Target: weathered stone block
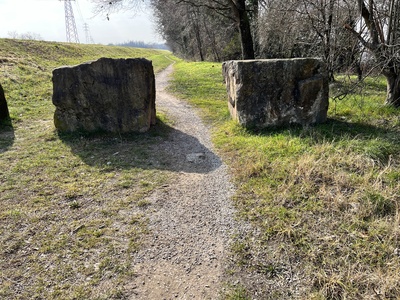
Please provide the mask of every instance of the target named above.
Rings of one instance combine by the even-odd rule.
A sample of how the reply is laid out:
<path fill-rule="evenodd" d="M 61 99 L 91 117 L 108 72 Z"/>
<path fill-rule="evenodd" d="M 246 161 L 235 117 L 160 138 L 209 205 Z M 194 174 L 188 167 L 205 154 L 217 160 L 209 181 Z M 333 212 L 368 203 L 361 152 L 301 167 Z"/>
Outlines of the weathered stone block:
<path fill-rule="evenodd" d="M 147 131 L 156 121 L 155 100 L 155 80 L 152 62 L 143 58 L 129 59 L 120 59 L 100 58 L 102 59 L 74 66 L 59 67 L 53 71 L 53 103 L 56 107 L 54 118 L 55 125 L 58 130 L 67 132 L 82 131 L 90 132 L 97 131 L 103 131 L 115 133 L 140 132 Z"/>
<path fill-rule="evenodd" d="M 259 128 L 281 126 L 293 124 L 299 124 L 305 126 L 326 121 L 329 102 L 329 93 L 328 78 L 324 63 L 320 59 L 308 58 L 291 59 L 253 60 L 228 61 L 223 63 L 223 73 L 227 89 L 229 110 L 233 119 L 237 120 L 242 126 Z"/>
<path fill-rule="evenodd" d="M 0 83 L 0 122 L 4 121 L 8 121 L 10 117 L 9 114 L 8 106 L 6 100 L 3 88 L 2 87 Z"/>

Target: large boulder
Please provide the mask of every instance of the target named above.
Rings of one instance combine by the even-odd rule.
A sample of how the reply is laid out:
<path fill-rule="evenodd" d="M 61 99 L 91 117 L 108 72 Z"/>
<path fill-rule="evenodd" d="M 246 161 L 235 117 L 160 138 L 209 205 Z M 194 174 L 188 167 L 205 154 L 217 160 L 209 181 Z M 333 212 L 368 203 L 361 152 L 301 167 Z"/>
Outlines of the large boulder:
<path fill-rule="evenodd" d="M 10 119 L 9 112 L 5 96 L 4 91 L 0 83 L 0 122 L 7 121 Z"/>
<path fill-rule="evenodd" d="M 305 126 L 326 121 L 329 102 L 329 93 L 328 78 L 325 66 L 322 60 L 311 58 L 251 60 L 228 61 L 223 63 L 223 70 L 228 96 L 228 105 L 232 118 L 238 121 L 241 125 L 251 128 L 260 128 L 282 126 L 293 124 L 299 124 Z"/>
<path fill-rule="evenodd" d="M 87 132 L 102 131 L 114 133 L 143 132 L 149 129 L 156 122 L 155 99 L 155 80 L 152 62 L 143 58 L 129 59 L 119 59 L 101 58 L 98 60 L 78 65 L 61 67 L 53 70 L 53 103 L 56 107 L 54 118 L 55 125 L 58 130 L 66 132 L 83 131 Z"/>

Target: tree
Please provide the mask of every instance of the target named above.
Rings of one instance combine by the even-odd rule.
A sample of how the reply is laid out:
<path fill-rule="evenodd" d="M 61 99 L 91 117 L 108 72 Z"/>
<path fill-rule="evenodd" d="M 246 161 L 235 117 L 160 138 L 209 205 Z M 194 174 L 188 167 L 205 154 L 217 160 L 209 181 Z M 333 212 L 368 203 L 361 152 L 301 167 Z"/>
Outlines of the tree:
<path fill-rule="evenodd" d="M 178 13 L 182 3 L 192 8 L 190 12 L 191 17 L 194 17 L 191 26 L 195 33 L 193 37 L 198 45 L 199 52 L 202 52 L 202 47 L 198 44 L 202 42 L 199 33 L 203 25 L 197 21 L 202 21 L 198 14 L 198 9 L 202 8 L 215 11 L 218 15 L 226 17 L 229 21 L 234 21 L 239 32 L 243 59 L 253 59 L 255 56 L 254 51 L 253 40 L 249 10 L 246 4 L 246 0 L 173 0 L 173 2 L 165 0 L 170 6 L 172 2 L 177 8 L 173 13 Z M 95 5 L 95 11 L 98 13 L 104 13 L 108 19 L 111 13 L 121 10 L 128 10 L 139 11 L 144 2 L 149 3 L 149 1 L 131 0 L 91 0 Z M 249 4 L 255 12 L 254 6 L 258 8 L 258 0 L 250 0 Z M 153 6 L 162 5 L 161 1 L 150 1 Z M 204 57 L 202 53 L 199 56 Z M 230 14 L 226 13 L 230 10 Z"/>
<path fill-rule="evenodd" d="M 185 3 L 195 7 L 205 7 L 211 10 L 215 11 L 219 14 L 225 16 L 226 18 L 234 21 L 236 25 L 239 32 L 240 37 L 240 41 L 243 59 L 254 59 L 255 57 L 253 41 L 250 18 L 249 13 L 251 11 L 246 4 L 247 0 L 175 0 L 175 3 Z M 258 0 L 249 0 L 250 7 L 254 8 L 256 5 L 258 11 Z M 226 13 L 230 7 L 231 15 L 227 14 Z"/>
<path fill-rule="evenodd" d="M 9 37 L 13 39 L 17 39 L 32 40 L 43 40 L 43 39 L 40 34 L 35 33 L 31 32 L 27 32 L 20 34 L 18 32 L 14 31 L 9 31 L 8 34 Z"/>
<path fill-rule="evenodd" d="M 258 21 L 258 29 L 257 34 L 260 48 L 259 53 L 259 57 L 272 58 L 288 58 L 296 56 L 307 56 L 311 49 L 315 44 L 316 38 L 305 24 L 304 19 L 304 15 L 299 13 L 298 7 L 299 1 L 270 0 L 266 4 L 262 6 L 261 12 Z M 312 44 L 309 40 L 313 40 Z"/>
<path fill-rule="evenodd" d="M 251 24 L 249 13 L 251 11 L 246 4 L 246 0 L 175 0 L 175 4 L 180 4 L 184 3 L 193 7 L 202 8 L 206 8 L 209 10 L 215 11 L 218 14 L 227 18 L 227 20 L 234 21 L 239 32 L 242 55 L 242 59 L 254 59 L 255 57 Z M 249 2 L 254 11 L 258 11 L 258 0 L 250 0 Z M 231 14 L 226 13 L 230 10 Z M 257 10 L 254 10 L 254 7 L 257 7 Z"/>
<path fill-rule="evenodd" d="M 347 4 L 344 0 L 270 0 L 267 2 L 263 2 L 259 20 L 259 27 L 260 53 L 263 57 L 272 58 L 311 57 L 322 57 L 326 63 L 329 75 L 331 81 L 333 81 L 335 71 L 344 69 L 343 63 L 347 65 L 357 60 L 357 56 L 355 52 L 358 41 L 343 28 L 343 24 L 350 19 L 355 19 L 354 15 L 355 13 L 354 5 Z"/>
<path fill-rule="evenodd" d="M 236 41 L 236 30 L 233 21 L 227 22 L 225 10 L 215 10 L 215 7 L 204 1 L 195 6 L 191 2 L 171 0 L 152 0 L 151 5 L 157 20 L 157 28 L 160 35 L 164 38 L 171 49 L 174 53 L 187 59 L 206 60 L 237 59 L 236 48 L 231 46 L 232 39 Z M 226 7 L 229 12 L 230 8 Z"/>
<path fill-rule="evenodd" d="M 251 29 L 250 19 L 246 5 L 246 0 L 228 0 L 229 3 L 232 9 L 235 20 L 240 33 L 240 37 L 242 52 L 243 59 L 254 59 L 255 57 L 254 49 L 253 40 Z M 258 1 L 253 2 L 253 6 L 256 5 L 258 9 Z"/>
<path fill-rule="evenodd" d="M 400 0 L 358 0 L 358 8 L 365 26 L 358 26 L 361 28 L 357 31 L 347 23 L 345 27 L 356 36 L 362 45 L 372 53 L 379 64 L 387 82 L 387 89 L 386 104 L 396 107 L 400 107 Z"/>
<path fill-rule="evenodd" d="M 95 4 L 94 11 L 94 12 L 98 14 L 102 14 L 106 15 L 107 19 L 109 19 L 111 13 L 114 13 L 123 10 L 128 10 L 133 12 L 137 12 L 141 10 L 146 1 L 142 0 L 90 0 L 91 2 Z"/>

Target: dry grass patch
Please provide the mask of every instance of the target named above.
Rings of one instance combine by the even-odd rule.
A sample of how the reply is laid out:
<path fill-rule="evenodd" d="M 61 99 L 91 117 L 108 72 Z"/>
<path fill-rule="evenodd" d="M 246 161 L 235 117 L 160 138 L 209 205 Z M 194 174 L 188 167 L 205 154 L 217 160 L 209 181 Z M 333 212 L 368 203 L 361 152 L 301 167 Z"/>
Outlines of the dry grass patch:
<path fill-rule="evenodd" d="M 397 252 L 399 244 L 399 182 L 391 179 L 394 173 L 398 173 L 398 144 L 393 143 L 387 157 L 367 151 L 369 142 L 376 143 L 372 137 L 362 149 L 358 144 L 364 142 L 353 136 L 349 139 L 342 137 L 336 141 L 318 140 L 319 130 L 314 128 L 317 132 L 300 132 L 300 138 L 290 133 L 292 141 L 298 140 L 305 147 L 299 147 L 297 151 L 293 151 L 293 146 L 280 144 L 281 135 L 288 137 L 288 132 L 279 133 L 279 136 L 264 136 L 263 145 L 248 141 L 253 153 L 246 156 L 245 167 L 240 169 L 241 163 L 237 164 L 237 174 L 241 188 L 236 200 L 242 216 L 257 226 L 256 243 L 250 243 L 247 250 L 247 263 L 243 269 L 251 272 L 272 274 L 277 277 L 264 287 L 247 284 L 252 293 L 276 293 L 274 297 L 280 298 L 295 297 L 315 297 L 323 299 L 356 299 L 372 297 L 377 293 L 385 298 L 398 297 L 400 292 L 393 276 L 400 280 L 398 273 L 400 264 Z M 268 147 L 279 147 L 281 154 L 276 158 Z M 375 277 L 376 271 L 381 275 Z"/>

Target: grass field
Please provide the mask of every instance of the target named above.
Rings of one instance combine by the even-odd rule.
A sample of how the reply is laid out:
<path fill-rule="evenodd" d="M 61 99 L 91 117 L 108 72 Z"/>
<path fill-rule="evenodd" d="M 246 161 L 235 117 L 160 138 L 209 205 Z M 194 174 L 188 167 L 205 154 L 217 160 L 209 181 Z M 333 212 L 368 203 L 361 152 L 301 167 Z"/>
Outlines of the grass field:
<path fill-rule="evenodd" d="M 400 299 L 400 216 L 399 211 L 400 191 L 400 111 L 386 107 L 382 104 L 385 97 L 386 86 L 383 78 L 369 78 L 344 99 L 331 101 L 328 123 L 312 128 L 290 128 L 275 130 L 250 131 L 242 128 L 229 119 L 226 107 L 226 93 L 222 82 L 220 65 L 209 63 L 181 63 L 176 64 L 175 78 L 172 90 L 201 108 L 206 117 L 213 125 L 215 143 L 233 171 L 238 189 L 235 202 L 242 218 L 254 225 L 255 232 L 237 239 L 231 252 L 237 264 L 234 270 L 242 285 L 232 289 L 231 299 L 252 299 L 256 292 L 264 299 L 289 299 L 299 297 L 303 299 Z M 241 280 L 243 273 L 254 273 L 265 278 L 265 286 L 258 286 L 252 282 Z M 350 90 L 354 79 L 347 76 L 339 76 L 332 95 L 338 94 L 337 86 Z"/>
<path fill-rule="evenodd" d="M 147 149 L 157 142 L 168 130 L 161 115 L 157 126 L 148 133 L 121 137 L 65 135 L 58 135 L 53 124 L 54 107 L 51 102 L 52 92 L 51 73 L 54 67 L 76 64 L 102 57 L 146 57 L 153 61 L 154 68 L 157 72 L 170 64 L 172 57 L 169 52 L 93 45 L 80 45 L 0 39 L 0 81 L 5 91 L 12 120 L 12 126 L 3 126 L 0 131 L 0 299 L 120 299 L 131 293 L 128 288 L 133 276 L 130 257 L 138 248 L 143 235 L 147 232 L 145 209 L 147 204 L 143 198 L 157 186 L 166 182 L 172 175 L 152 167 Z"/>
<path fill-rule="evenodd" d="M 229 273 L 233 277 L 225 299 L 400 299 L 400 235 L 399 192 L 400 112 L 383 105 L 385 84 L 381 78 L 370 78 L 345 98 L 331 100 L 328 123 L 314 128 L 287 128 L 276 130 L 251 131 L 242 128 L 230 120 L 221 72 L 221 65 L 217 63 L 189 63 L 178 61 L 171 90 L 199 108 L 205 120 L 213 125 L 213 140 L 219 152 L 230 167 L 238 190 L 234 200 L 241 218 L 253 225 L 254 231 L 236 238 L 231 250 L 233 265 Z M 167 52 L 93 45 L 77 45 L 0 39 L 0 81 L 5 90 L 12 119 L 12 126 L 2 126 L 0 134 L 0 299 L 123 299 L 129 297 L 132 288 L 129 284 L 134 276 L 130 259 L 147 231 L 145 196 L 160 184 L 165 184 L 174 174 L 151 166 L 148 150 L 168 132 L 168 123 L 160 114 L 158 125 L 148 133 L 118 137 L 96 136 L 61 136 L 54 130 L 51 73 L 53 68 L 67 64 L 75 64 L 101 57 L 146 57 L 152 60 L 156 70 L 161 70 L 174 58 Z M 352 77 L 338 76 L 339 83 L 332 88 L 332 96 L 351 85 Z M 247 279 L 248 273 L 263 279 L 263 285 Z"/>

